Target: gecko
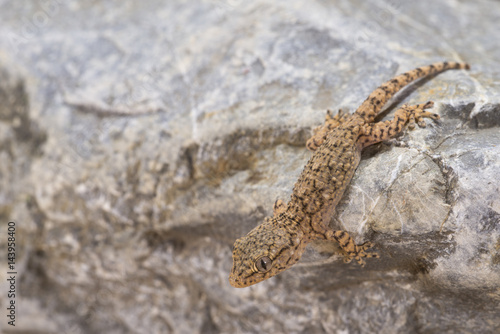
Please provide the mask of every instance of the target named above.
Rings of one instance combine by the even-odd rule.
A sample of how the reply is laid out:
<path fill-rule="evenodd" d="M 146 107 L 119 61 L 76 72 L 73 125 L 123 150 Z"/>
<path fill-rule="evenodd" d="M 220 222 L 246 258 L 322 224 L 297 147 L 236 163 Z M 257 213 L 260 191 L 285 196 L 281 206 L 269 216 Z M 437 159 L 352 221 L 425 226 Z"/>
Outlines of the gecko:
<path fill-rule="evenodd" d="M 260 282 L 276 275 L 289 268 L 299 261 L 309 241 L 320 239 L 338 242 L 346 263 L 356 260 L 362 267 L 366 264 L 364 258 L 378 258 L 378 253 L 366 251 L 374 246 L 370 241 L 358 245 L 346 231 L 330 229 L 329 224 L 338 203 L 342 197 L 360 161 L 362 151 L 365 147 L 393 138 L 404 130 L 406 125 L 409 129 L 415 128 L 415 121 L 421 128 L 426 126 L 425 118 L 438 120 L 440 116 L 425 110 L 433 107 L 433 101 L 414 105 L 404 105 L 396 111 L 392 120 L 375 122 L 376 117 L 391 97 L 411 82 L 420 78 L 432 76 L 449 69 L 470 69 L 469 64 L 454 62 L 441 62 L 417 68 L 397 76 L 376 88 L 352 115 L 341 110 L 334 116 L 328 110 L 324 124 L 314 129 L 313 135 L 306 143 L 307 148 L 314 151 L 295 184 L 288 204 L 279 199 L 273 204 L 273 217 L 266 217 L 263 222 L 248 233 L 235 241 L 232 253 L 233 265 L 228 280 L 233 287 L 246 287 Z"/>

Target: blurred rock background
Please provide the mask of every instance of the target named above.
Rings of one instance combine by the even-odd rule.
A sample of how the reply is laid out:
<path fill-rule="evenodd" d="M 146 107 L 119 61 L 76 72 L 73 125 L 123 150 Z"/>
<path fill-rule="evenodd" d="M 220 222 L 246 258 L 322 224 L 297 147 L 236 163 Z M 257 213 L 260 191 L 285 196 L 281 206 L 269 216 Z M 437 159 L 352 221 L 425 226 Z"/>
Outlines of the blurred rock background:
<path fill-rule="evenodd" d="M 1 331 L 7 333 L 500 333 L 500 93 L 500 1 L 435 1 L 406 2 L 384 0 L 274 1 L 209 0 L 205 1 L 16 1 L 0 0 L 0 247 Z M 331 255 L 331 244 L 312 244 L 299 264 L 279 276 L 249 288 L 235 289 L 228 284 L 232 243 L 271 214 L 275 199 L 286 199 L 310 154 L 303 146 L 313 127 L 322 123 L 326 108 L 355 110 L 372 90 L 395 75 L 419 66 L 445 60 L 470 62 L 472 71 L 450 71 L 412 86 L 394 100 L 384 117 L 390 119 L 397 105 L 433 100 L 443 120 L 368 149 L 331 225 L 348 230 L 359 242 L 371 240 L 381 256 L 362 268 Z M 16 222 L 17 316 L 15 328 L 7 324 L 7 224 L 10 220 Z"/>

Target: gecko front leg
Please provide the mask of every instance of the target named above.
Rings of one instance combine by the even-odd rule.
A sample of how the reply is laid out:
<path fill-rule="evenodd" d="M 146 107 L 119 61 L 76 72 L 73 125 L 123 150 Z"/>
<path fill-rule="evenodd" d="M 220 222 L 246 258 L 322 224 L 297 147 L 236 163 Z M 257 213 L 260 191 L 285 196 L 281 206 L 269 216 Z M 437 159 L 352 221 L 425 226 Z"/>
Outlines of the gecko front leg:
<path fill-rule="evenodd" d="M 313 217 L 311 224 L 312 230 L 314 231 L 314 235 L 312 239 L 324 239 L 337 242 L 341 249 L 340 253 L 344 256 L 344 262 L 349 263 L 354 259 L 362 266 L 366 265 L 363 258 L 379 258 L 378 254 L 374 252 L 366 252 L 367 249 L 373 247 L 373 243 L 367 242 L 357 245 L 352 237 L 346 231 L 338 230 L 331 230 L 323 221 L 321 212 Z"/>
<path fill-rule="evenodd" d="M 360 245 L 357 245 L 352 237 L 345 231 L 338 230 L 336 231 L 330 231 L 325 235 L 328 240 L 338 241 L 341 251 L 344 256 L 344 262 L 347 263 L 351 262 L 354 258 L 362 267 L 366 264 L 363 258 L 379 258 L 379 254 L 372 252 L 364 252 L 369 248 L 373 247 L 373 243 L 369 242 L 366 242 Z"/>

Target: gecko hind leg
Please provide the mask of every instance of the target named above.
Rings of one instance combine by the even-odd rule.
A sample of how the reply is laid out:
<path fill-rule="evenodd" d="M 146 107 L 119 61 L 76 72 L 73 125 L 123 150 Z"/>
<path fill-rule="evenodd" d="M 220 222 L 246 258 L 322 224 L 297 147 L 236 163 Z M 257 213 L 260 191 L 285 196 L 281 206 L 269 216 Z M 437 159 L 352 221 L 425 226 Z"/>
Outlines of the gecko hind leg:
<path fill-rule="evenodd" d="M 278 199 L 279 200 L 276 200 L 273 206 L 273 216 L 276 216 L 280 214 L 285 212 L 287 208 L 287 204 L 282 200 Z"/>
<path fill-rule="evenodd" d="M 421 108 L 417 108 L 413 110 L 414 111 L 410 113 L 410 116 L 408 124 L 408 128 L 410 129 L 414 129 L 415 125 L 415 121 L 417 122 L 418 126 L 423 128 L 426 127 L 426 123 L 424 119 L 425 118 L 430 118 L 434 120 L 438 120 L 440 119 L 439 115 L 438 115 L 434 113 L 424 111 L 424 109 L 428 109 L 433 107 L 434 103 L 434 102 L 430 101 L 428 102 L 422 106 L 423 105 L 418 105 L 416 106 L 421 106 Z"/>
<path fill-rule="evenodd" d="M 306 146 L 309 150 L 314 151 L 323 143 L 326 138 L 327 134 L 346 120 L 346 118 L 349 114 L 341 109 L 339 109 L 338 113 L 333 117 L 331 110 L 327 110 L 325 118 L 325 122 L 324 124 L 313 129 L 313 136 L 307 141 Z"/>
<path fill-rule="evenodd" d="M 354 258 L 362 267 L 366 264 L 363 258 L 377 258 L 380 256 L 376 253 L 372 252 L 366 252 L 367 249 L 373 247 L 373 243 L 369 242 L 366 242 L 360 245 L 356 245 L 354 241 L 347 232 L 343 231 L 331 231 L 327 236 L 329 240 L 334 240 L 338 242 L 342 252 L 344 256 L 344 262 L 347 263 L 351 262 Z"/>
<path fill-rule="evenodd" d="M 358 140 L 362 148 L 366 147 L 373 144 L 393 138 L 401 132 L 407 124 L 409 129 L 413 129 L 415 126 L 415 121 L 421 127 L 426 127 L 425 118 L 430 118 L 437 121 L 440 117 L 436 114 L 424 110 L 433 107 L 434 102 L 430 101 L 429 102 L 412 106 L 404 105 L 396 111 L 393 119 L 388 121 L 366 124 L 362 127 L 360 136 Z"/>

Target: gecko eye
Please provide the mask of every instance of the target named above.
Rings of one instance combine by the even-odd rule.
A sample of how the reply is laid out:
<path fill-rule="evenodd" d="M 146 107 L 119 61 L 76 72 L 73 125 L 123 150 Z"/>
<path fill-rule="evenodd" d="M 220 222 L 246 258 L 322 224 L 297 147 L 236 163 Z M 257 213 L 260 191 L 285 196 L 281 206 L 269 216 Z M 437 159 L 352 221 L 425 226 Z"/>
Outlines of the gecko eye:
<path fill-rule="evenodd" d="M 272 262 L 270 258 L 266 256 L 263 256 L 257 260 L 255 264 L 257 269 L 260 273 L 264 273 L 270 270 L 272 266 Z"/>

